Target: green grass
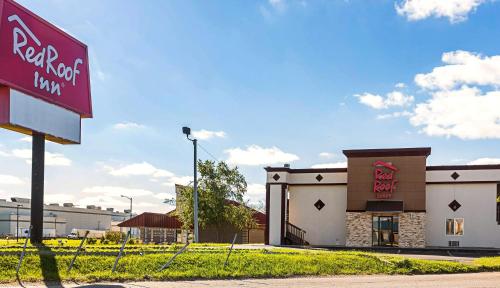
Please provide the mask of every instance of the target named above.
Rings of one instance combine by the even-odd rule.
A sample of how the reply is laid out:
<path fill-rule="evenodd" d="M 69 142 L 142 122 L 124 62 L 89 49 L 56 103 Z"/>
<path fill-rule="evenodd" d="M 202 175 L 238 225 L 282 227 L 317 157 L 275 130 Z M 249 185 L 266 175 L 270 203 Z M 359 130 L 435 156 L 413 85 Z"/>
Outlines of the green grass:
<path fill-rule="evenodd" d="M 120 260 L 116 273 L 111 272 L 115 256 L 79 256 L 72 271 L 66 272 L 72 257 L 71 255 L 49 255 L 27 254 L 19 275 L 22 281 L 63 281 L 72 280 L 88 282 L 104 280 L 124 281 L 129 280 L 164 280 L 248 278 L 283 277 L 313 275 L 401 274 L 458 273 L 486 271 L 500 271 L 500 257 L 480 258 L 472 264 L 466 264 L 453 262 L 410 259 L 384 254 L 348 251 L 317 251 L 311 250 L 277 249 L 234 250 L 227 268 L 223 267 L 228 249 L 217 245 L 194 245 L 186 252 L 178 256 L 171 266 L 163 271 L 158 271 L 182 245 L 170 246 L 164 254 L 126 255 Z M 16 280 L 15 270 L 19 257 L 15 255 L 2 255 L 0 259 L 0 282 L 8 283 Z M 152 244 L 143 246 L 154 247 Z"/>

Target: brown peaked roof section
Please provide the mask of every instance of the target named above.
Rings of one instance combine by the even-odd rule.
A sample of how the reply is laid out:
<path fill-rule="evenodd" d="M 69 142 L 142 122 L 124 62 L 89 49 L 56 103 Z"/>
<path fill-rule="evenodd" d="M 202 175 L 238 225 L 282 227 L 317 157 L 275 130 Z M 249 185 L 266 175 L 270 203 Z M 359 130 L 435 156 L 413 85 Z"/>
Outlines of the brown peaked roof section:
<path fill-rule="evenodd" d="M 118 224 L 119 227 L 136 227 L 159 228 L 164 228 L 181 229 L 182 223 L 175 217 L 164 214 L 156 213 L 145 212 L 137 216 Z"/>
<path fill-rule="evenodd" d="M 137 216 L 118 224 L 119 227 L 137 227 L 158 228 L 162 228 L 181 229 L 182 224 L 175 215 L 175 209 L 165 214 L 145 212 Z M 266 218 L 265 214 L 251 208 L 250 209 L 254 212 L 253 217 L 258 225 L 266 225 Z M 230 205 L 240 206 L 241 204 L 235 201 L 231 200 L 226 200 L 226 203 Z"/>
<path fill-rule="evenodd" d="M 266 225 L 266 215 L 263 213 L 252 208 L 248 207 L 246 207 L 253 211 L 253 218 L 259 226 L 260 225 Z M 230 205 L 239 206 L 243 205 L 242 204 L 236 201 L 232 200 L 226 200 L 226 203 Z"/>
<path fill-rule="evenodd" d="M 343 154 L 348 158 L 357 157 L 377 157 L 400 156 L 429 156 L 431 153 L 431 147 L 419 147 L 417 148 L 400 148 L 378 149 L 361 149 L 347 150 L 343 150 Z"/>

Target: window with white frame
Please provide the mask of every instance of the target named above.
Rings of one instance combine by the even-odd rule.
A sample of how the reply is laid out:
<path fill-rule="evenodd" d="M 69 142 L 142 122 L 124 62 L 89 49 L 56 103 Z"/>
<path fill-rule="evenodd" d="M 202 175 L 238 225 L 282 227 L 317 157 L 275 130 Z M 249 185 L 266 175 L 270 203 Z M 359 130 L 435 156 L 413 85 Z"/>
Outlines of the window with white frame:
<path fill-rule="evenodd" d="M 464 234 L 464 219 L 462 218 L 450 218 L 446 219 L 446 235 L 451 236 L 460 236 Z"/>

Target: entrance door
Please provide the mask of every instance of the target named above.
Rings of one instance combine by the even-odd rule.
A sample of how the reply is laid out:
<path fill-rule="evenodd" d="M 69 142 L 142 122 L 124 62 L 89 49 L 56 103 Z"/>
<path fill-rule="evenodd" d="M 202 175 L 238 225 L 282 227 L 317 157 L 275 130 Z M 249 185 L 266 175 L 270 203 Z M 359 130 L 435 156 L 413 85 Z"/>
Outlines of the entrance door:
<path fill-rule="evenodd" d="M 399 221 L 398 216 L 373 216 L 373 220 L 372 246 L 398 246 L 398 231 Z"/>

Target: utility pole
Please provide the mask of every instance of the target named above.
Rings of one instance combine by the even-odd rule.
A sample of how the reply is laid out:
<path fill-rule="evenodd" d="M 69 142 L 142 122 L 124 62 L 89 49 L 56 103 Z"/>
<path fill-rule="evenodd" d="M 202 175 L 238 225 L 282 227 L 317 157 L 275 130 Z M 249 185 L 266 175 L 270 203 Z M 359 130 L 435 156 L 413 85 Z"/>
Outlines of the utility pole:
<path fill-rule="evenodd" d="M 192 142 L 194 147 L 194 171 L 193 194 L 194 202 L 193 206 L 194 214 L 194 242 L 197 243 L 199 242 L 199 236 L 198 213 L 198 194 L 197 171 L 197 139 L 193 138 L 193 139 L 189 138 L 189 137 L 191 133 L 191 129 L 188 127 L 183 127 L 182 130 L 184 135 L 185 133 L 186 137 L 186 138 Z"/>

